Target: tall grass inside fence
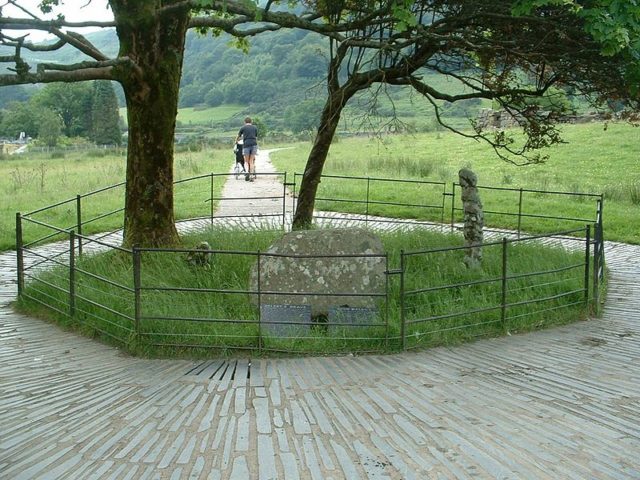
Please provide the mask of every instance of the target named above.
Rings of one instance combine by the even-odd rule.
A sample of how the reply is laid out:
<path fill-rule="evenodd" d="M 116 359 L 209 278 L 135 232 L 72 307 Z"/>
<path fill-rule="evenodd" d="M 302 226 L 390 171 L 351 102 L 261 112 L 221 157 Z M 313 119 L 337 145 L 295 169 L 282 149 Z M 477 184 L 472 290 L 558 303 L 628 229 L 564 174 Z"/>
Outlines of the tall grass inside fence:
<path fill-rule="evenodd" d="M 417 228 L 379 233 L 389 255 L 387 295 L 378 302 L 378 313 L 369 320 L 371 327 L 328 328 L 320 324 L 313 325 L 304 334 L 285 336 L 271 335 L 260 325 L 261 310 L 252 299 L 256 294 L 249 282 L 250 271 L 257 261 L 257 252 L 265 250 L 283 232 L 274 230 L 238 231 L 216 227 L 184 239 L 185 244 L 192 246 L 204 240 L 215 246 L 210 267 L 188 264 L 185 250 L 139 251 L 137 261 L 132 250 L 114 249 L 101 253 L 77 255 L 77 245 L 71 257 L 71 244 L 61 246 L 59 251 L 39 257 L 40 269 L 28 268 L 25 289 L 19 303 L 21 309 L 32 312 L 50 304 L 47 315 L 142 355 L 210 355 L 212 350 L 219 354 L 242 350 L 258 354 L 267 351 L 309 353 L 379 352 L 426 346 L 453 344 L 473 338 L 529 330 L 586 317 L 587 309 L 584 299 L 585 259 L 584 250 L 570 251 L 561 246 L 543 245 L 539 239 L 510 244 L 506 255 L 509 275 L 507 297 L 503 294 L 505 257 L 501 242 L 485 246 L 482 269 L 470 270 L 464 266 L 460 237 Z M 26 248 L 25 254 L 30 265 L 39 254 Z M 90 251 L 91 240 L 85 238 L 85 248 Z M 509 315 L 502 315 L 506 300 Z"/>

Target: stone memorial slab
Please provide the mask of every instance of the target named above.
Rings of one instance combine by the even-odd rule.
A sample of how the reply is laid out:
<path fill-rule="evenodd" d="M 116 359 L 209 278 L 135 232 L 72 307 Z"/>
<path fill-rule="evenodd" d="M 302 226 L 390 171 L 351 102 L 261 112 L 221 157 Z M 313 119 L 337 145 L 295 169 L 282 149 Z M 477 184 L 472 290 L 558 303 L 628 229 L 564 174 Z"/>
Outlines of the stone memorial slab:
<path fill-rule="evenodd" d="M 330 307 L 341 306 L 375 309 L 380 300 L 384 298 L 386 290 L 386 257 L 381 240 L 370 231 L 353 228 L 349 229 L 327 229 L 290 232 L 273 244 L 252 267 L 250 278 L 250 288 L 254 291 L 260 290 L 262 303 L 274 305 L 310 305 L 312 318 L 328 317 Z M 250 299 L 257 305 L 257 294 Z"/>
<path fill-rule="evenodd" d="M 290 305 L 262 304 L 260 308 L 261 320 L 261 328 L 263 333 L 279 337 L 294 336 L 303 336 L 308 334 L 311 324 L 311 307 L 308 305 Z"/>
<path fill-rule="evenodd" d="M 381 326 L 385 325 L 380 320 L 378 316 L 378 309 L 357 307 L 330 307 L 327 319 L 329 332 L 334 332 L 346 327 L 362 327 L 362 326 L 375 324 Z"/>

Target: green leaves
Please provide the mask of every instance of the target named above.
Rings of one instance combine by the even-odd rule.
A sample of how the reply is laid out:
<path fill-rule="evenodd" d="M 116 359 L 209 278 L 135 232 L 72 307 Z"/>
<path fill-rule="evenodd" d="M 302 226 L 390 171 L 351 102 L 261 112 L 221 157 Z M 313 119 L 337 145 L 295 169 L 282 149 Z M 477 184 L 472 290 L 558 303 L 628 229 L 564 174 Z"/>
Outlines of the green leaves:
<path fill-rule="evenodd" d="M 42 0 L 42 1 L 39 6 L 40 10 L 44 13 L 49 13 L 52 11 L 53 7 L 57 6 L 61 3 L 60 2 L 59 0 Z"/>
<path fill-rule="evenodd" d="M 603 44 L 603 54 L 612 55 L 629 48 L 638 53 L 640 49 L 640 6 L 636 0 L 600 0 L 596 7 L 585 9 L 581 14 L 586 22 L 586 30 L 595 38 Z"/>
<path fill-rule="evenodd" d="M 233 38 L 230 42 L 230 44 L 236 48 L 240 49 L 243 53 L 247 54 L 249 52 L 250 46 L 249 40 L 245 37 L 233 37 Z"/>
<path fill-rule="evenodd" d="M 221 8 L 219 7 L 213 10 L 213 0 L 192 0 L 195 5 L 195 10 L 206 10 L 215 15 L 225 15 L 229 13 L 226 0 L 223 4 Z M 258 22 L 262 20 L 262 11 L 259 7 L 259 4 L 257 0 L 237 0 L 235 4 L 251 11 L 254 16 L 254 21 Z"/>
<path fill-rule="evenodd" d="M 417 18 L 411 10 L 411 6 L 413 2 L 404 0 L 399 0 L 392 5 L 392 15 L 397 21 L 396 28 L 399 32 L 403 32 L 417 25 Z"/>
<path fill-rule="evenodd" d="M 628 48 L 636 56 L 640 56 L 640 0 L 598 0 L 590 2 L 588 6 L 583 6 L 575 0 L 516 0 L 511 12 L 516 16 L 533 14 L 536 9 L 546 7 L 565 7 L 585 20 L 585 29 L 591 36 L 602 44 L 602 54 L 607 55 L 614 55 Z"/>
<path fill-rule="evenodd" d="M 514 16 L 528 15 L 535 11 L 536 9 L 547 6 L 571 6 L 574 11 L 578 11 L 582 7 L 574 0 L 516 0 L 512 8 L 512 12 Z"/>

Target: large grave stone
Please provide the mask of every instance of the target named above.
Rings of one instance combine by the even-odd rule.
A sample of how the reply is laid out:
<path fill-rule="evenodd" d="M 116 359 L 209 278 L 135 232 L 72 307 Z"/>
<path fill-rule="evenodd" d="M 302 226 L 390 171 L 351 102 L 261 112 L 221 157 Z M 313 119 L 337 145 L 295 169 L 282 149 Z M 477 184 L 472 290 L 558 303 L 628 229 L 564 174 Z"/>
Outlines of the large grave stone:
<path fill-rule="evenodd" d="M 386 258 L 381 240 L 371 232 L 361 229 L 325 229 L 291 232 L 285 235 L 268 249 L 253 266 L 250 277 L 250 288 L 255 291 L 260 290 L 260 303 L 274 305 L 310 305 L 313 319 L 321 316 L 328 317 L 331 307 L 342 307 L 375 309 L 386 290 Z M 258 296 L 252 294 L 252 303 L 257 304 Z"/>

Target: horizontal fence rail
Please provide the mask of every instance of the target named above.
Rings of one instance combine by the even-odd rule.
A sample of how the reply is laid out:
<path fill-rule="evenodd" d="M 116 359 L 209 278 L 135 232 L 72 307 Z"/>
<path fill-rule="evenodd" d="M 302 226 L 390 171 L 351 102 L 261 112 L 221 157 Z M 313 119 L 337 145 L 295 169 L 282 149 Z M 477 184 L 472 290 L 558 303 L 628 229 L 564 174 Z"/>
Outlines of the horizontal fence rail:
<path fill-rule="evenodd" d="M 124 202 L 124 182 L 16 216 L 17 281 L 19 295 L 126 346 L 137 342 L 154 347 L 285 352 L 375 352 L 422 347 L 439 338 L 459 339 L 473 337 L 482 328 L 496 334 L 544 325 L 544 315 L 560 316 L 573 306 L 586 311 L 599 303 L 599 288 L 605 273 L 602 218 L 603 204 L 601 195 L 487 187 L 517 200 L 486 212 L 489 226 L 495 215 L 515 217 L 514 230 L 496 230 L 482 246 L 484 254 L 495 259 L 500 270 L 481 272 L 463 268 L 455 280 L 424 283 L 421 272 L 439 265 L 438 257 L 463 258 L 466 246 L 400 252 L 396 265 L 390 265 L 389 255 L 289 255 L 235 250 L 197 250 L 213 258 L 210 268 L 230 271 L 229 280 L 221 284 L 200 283 L 210 270 L 194 269 L 193 284 L 171 283 L 171 272 L 158 272 L 156 265 L 170 257 L 169 264 L 182 265 L 193 249 L 122 248 L 122 208 L 103 208 L 106 197 Z M 444 182 L 337 176 L 324 176 L 316 202 L 337 215 L 322 213 L 315 218 L 364 223 L 366 227 L 388 229 L 390 224 L 454 229 L 460 208 L 455 205 L 457 183 L 450 192 Z M 262 174 L 276 178 L 282 186 L 282 194 L 231 198 L 222 195 L 222 186 L 233 173 L 211 173 L 176 181 L 176 209 L 189 230 L 227 224 L 231 217 L 239 223 L 256 218 L 269 227 L 286 230 L 288 188 L 292 188 L 295 200 L 299 173 L 290 184 L 285 173 Z M 381 290 L 350 291 L 268 288 L 264 286 L 264 263 L 275 259 L 300 264 L 313 261 L 366 262 L 374 259 L 385 265 Z M 595 216 L 540 214 L 527 209 L 533 198 L 557 197 L 581 195 L 586 212 L 595 198 Z M 527 246 L 540 243 L 566 252 L 544 268 L 526 257 Z M 569 228 L 523 237 L 521 230 L 527 219 L 543 217 Z M 124 277 L 93 271 L 92 261 L 124 262 L 131 272 Z M 332 309 L 318 314 L 308 304 L 308 299 L 332 298 Z M 249 200 L 267 205 L 268 210 L 242 211 L 235 207 Z M 385 196 L 391 190 L 409 189 L 407 200 Z M 90 236 L 86 232 L 106 223 L 114 228 Z M 358 298 L 369 299 L 370 308 L 348 306 Z M 397 209 L 402 217 L 381 216 Z M 448 198 L 451 202 L 450 219 L 446 219 Z M 206 298 L 206 302 L 190 302 L 195 298 Z M 238 278 L 253 280 L 238 284 Z"/>
<path fill-rule="evenodd" d="M 477 188 L 481 199 L 486 199 L 482 192 L 491 192 L 500 194 L 497 201 L 485 202 L 483 211 L 486 223 L 490 225 L 496 225 L 491 219 L 495 217 L 503 217 L 514 219 L 513 227 L 518 235 L 527 230 L 526 219 L 534 219 L 552 221 L 557 224 L 574 226 L 597 223 L 601 212 L 603 195 L 599 194 L 572 192 L 546 191 L 533 189 L 479 186 Z M 586 206 L 581 209 L 582 216 L 553 215 L 547 205 L 559 200 L 559 201 L 576 200 Z M 457 183 L 453 183 L 451 195 L 451 226 L 462 222 L 460 215 L 463 211 L 462 207 L 457 207 L 455 202 L 461 195 L 461 186 Z"/>
<path fill-rule="evenodd" d="M 251 285 L 199 287 L 172 284 L 147 271 L 148 266 L 160 257 L 179 257 L 193 253 L 192 249 L 163 249 L 135 248 L 132 252 L 134 269 L 135 315 L 136 334 L 146 338 L 148 344 L 159 347 L 178 346 L 186 344 L 200 348 L 213 348 L 254 349 L 260 351 L 296 351 L 291 346 L 283 347 L 285 341 L 348 344 L 350 350 L 379 351 L 387 347 L 389 328 L 387 301 L 389 284 L 385 282 L 383 291 L 366 291 L 352 292 L 332 291 L 331 286 L 322 289 L 270 290 L 262 287 L 261 268 L 266 260 L 276 258 L 287 262 L 307 264 L 320 261 L 346 265 L 374 260 L 382 261 L 386 272 L 388 261 L 386 255 L 292 255 L 223 250 L 197 250 L 201 254 L 211 256 L 218 268 L 240 264 L 253 265 L 255 278 Z M 314 315 L 310 305 L 309 298 L 326 298 L 341 303 L 349 299 L 362 298 L 375 303 L 375 308 L 340 308 Z M 196 306 L 202 303 L 189 301 L 197 296 L 206 296 L 219 308 L 202 310 Z M 181 304 L 180 315 L 163 314 L 167 304 Z M 183 325 L 179 333 L 175 332 L 176 324 Z M 372 328 L 376 335 L 370 335 Z"/>
<path fill-rule="evenodd" d="M 403 222 L 402 218 L 396 218 L 388 213 L 392 210 L 405 210 L 405 217 L 413 221 L 426 220 L 436 221 L 443 225 L 445 219 L 446 183 L 433 181 L 368 177 L 352 177 L 336 175 L 322 175 L 315 201 L 317 210 L 324 210 L 344 212 L 357 215 L 349 217 L 352 222 L 355 218 L 367 224 L 370 220 L 379 221 L 379 217 L 386 217 L 386 222 Z M 389 187 L 393 189 L 393 185 L 399 185 L 410 190 L 405 194 L 409 200 L 399 198 L 394 200 L 388 199 Z M 303 175 L 295 172 L 294 177 L 294 202 L 297 198 L 297 186 Z M 316 214 L 314 218 L 321 219 L 340 220 L 335 217 L 328 217 L 322 214 Z"/>
<path fill-rule="evenodd" d="M 432 249 L 401 253 L 401 322 L 403 326 L 403 348 L 421 347 L 428 336 L 464 330 L 464 335 L 473 335 L 474 328 L 495 325 L 496 333 L 524 328 L 516 321 L 526 316 L 537 315 L 582 304 L 587 308 L 589 303 L 589 282 L 591 266 L 591 225 L 586 228 L 523 238 L 503 239 L 478 245 L 486 255 L 491 252 L 501 259 L 501 270 L 496 272 L 486 272 L 483 279 L 475 279 L 473 270 L 465 271 L 471 279 L 449 283 L 443 278 L 442 283 L 426 286 L 418 285 L 412 278 L 429 265 L 437 265 L 441 256 L 460 255 L 467 250 L 468 246 Z M 564 249 L 562 239 L 572 235 L 584 234 L 584 238 L 574 240 L 582 245 L 584 254 L 581 258 L 577 253 L 568 259 L 567 263 L 540 270 L 528 268 L 522 271 L 522 259 L 512 265 L 509 259 L 514 250 L 539 241 L 556 239 L 558 248 Z M 465 308 L 457 308 L 456 304 L 461 297 L 466 300 L 459 303 Z M 558 299 L 571 299 L 560 303 Z M 539 325 L 545 324 L 542 318 Z"/>

